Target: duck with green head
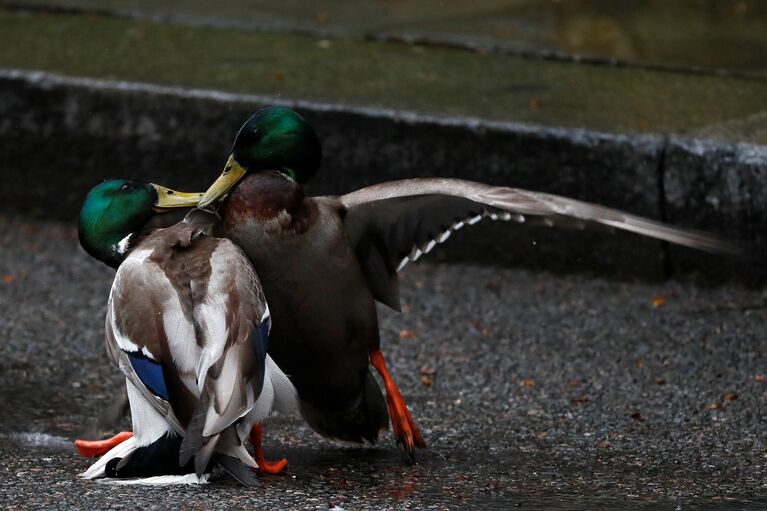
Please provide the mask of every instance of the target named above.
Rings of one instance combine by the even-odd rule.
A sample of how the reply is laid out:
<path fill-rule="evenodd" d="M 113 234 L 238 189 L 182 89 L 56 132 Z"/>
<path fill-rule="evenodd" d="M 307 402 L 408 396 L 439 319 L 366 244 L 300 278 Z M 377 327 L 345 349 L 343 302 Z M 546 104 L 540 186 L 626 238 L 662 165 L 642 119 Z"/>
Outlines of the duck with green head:
<path fill-rule="evenodd" d="M 127 180 L 114 179 L 108 180 L 93 188 L 87 195 L 79 216 L 78 232 L 81 245 L 90 255 L 112 267 L 117 268 L 150 219 L 156 214 L 169 212 L 175 209 L 196 207 L 203 194 L 180 192 L 155 184 L 139 183 Z"/>
<path fill-rule="evenodd" d="M 124 373 L 133 422 L 133 436 L 112 439 L 112 448 L 82 475 L 87 478 L 113 477 L 150 483 L 197 482 L 205 478 L 212 464 L 218 464 L 244 484 L 256 484 L 251 468 L 264 468 L 245 450 L 245 434 L 269 414 L 273 406 L 289 410 L 296 400 L 294 387 L 267 354 L 271 316 L 256 274 L 244 253 L 231 241 L 209 235 L 219 220 L 217 214 L 193 208 L 182 221 L 170 227 L 146 231 L 142 230 L 153 214 L 173 208 L 196 206 L 201 194 L 186 194 L 154 185 L 114 179 L 97 186 L 87 195 L 80 214 L 79 231 L 81 244 L 89 254 L 118 269 L 110 292 L 105 329 L 108 357 Z"/>
<path fill-rule="evenodd" d="M 682 229 L 601 206 L 554 195 L 454 179 L 414 179 L 382 183 L 342 196 L 307 197 L 302 186 L 315 174 L 322 157 L 318 137 L 308 122 L 289 108 L 273 107 L 259 111 L 241 127 L 221 176 L 211 186 L 199 204 L 203 208 L 226 196 L 218 211 L 222 219 L 217 232 L 234 241 L 245 251 L 259 275 L 274 319 L 269 353 L 290 377 L 298 392 L 301 413 L 312 427 L 325 436 L 350 441 L 376 441 L 379 430 L 386 427 L 389 416 L 397 442 L 413 457 L 414 448 L 426 445 L 386 367 L 380 346 L 376 301 L 400 310 L 397 272 L 461 228 L 485 219 L 567 226 L 604 225 L 707 251 L 733 252 L 737 249 L 717 238 L 701 233 Z M 385 400 L 369 369 L 372 364 L 382 377 L 386 392 Z"/>

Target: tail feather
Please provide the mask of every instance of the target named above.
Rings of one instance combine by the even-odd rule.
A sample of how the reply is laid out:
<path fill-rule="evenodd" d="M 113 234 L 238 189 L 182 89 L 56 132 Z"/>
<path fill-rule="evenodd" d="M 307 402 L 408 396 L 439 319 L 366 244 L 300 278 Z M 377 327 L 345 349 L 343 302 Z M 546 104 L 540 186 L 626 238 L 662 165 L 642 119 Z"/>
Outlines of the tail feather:
<path fill-rule="evenodd" d="M 122 478 L 142 478 L 169 475 L 184 475 L 192 472 L 191 464 L 178 465 L 178 453 L 182 438 L 172 433 L 167 433 L 150 444 L 141 446 L 130 454 L 122 458 L 115 458 L 108 462 L 105 471 L 107 477 Z"/>
<path fill-rule="evenodd" d="M 265 380 L 269 378 L 274 393 L 273 410 L 283 413 L 292 413 L 298 408 L 298 396 L 295 388 L 290 380 L 268 354 L 265 360 L 266 371 L 265 372 Z"/>
<path fill-rule="evenodd" d="M 107 464 L 114 459 L 123 458 L 128 456 L 139 448 L 137 437 L 132 437 L 114 447 L 93 464 L 84 472 L 79 476 L 85 479 L 93 479 L 105 477 L 106 475 L 105 469 Z"/>
<path fill-rule="evenodd" d="M 205 426 L 207 405 L 207 397 L 204 393 L 188 424 L 179 451 L 179 464 L 184 466 L 203 448 L 205 441 L 202 434 Z"/>
<path fill-rule="evenodd" d="M 254 471 L 239 459 L 234 457 L 217 453 L 214 457 L 214 461 L 239 482 L 246 487 L 256 487 L 259 483 Z"/>
<path fill-rule="evenodd" d="M 217 434 L 207 439 L 206 443 L 196 452 L 194 462 L 195 471 L 198 477 L 203 475 L 215 451 L 220 435 Z"/>

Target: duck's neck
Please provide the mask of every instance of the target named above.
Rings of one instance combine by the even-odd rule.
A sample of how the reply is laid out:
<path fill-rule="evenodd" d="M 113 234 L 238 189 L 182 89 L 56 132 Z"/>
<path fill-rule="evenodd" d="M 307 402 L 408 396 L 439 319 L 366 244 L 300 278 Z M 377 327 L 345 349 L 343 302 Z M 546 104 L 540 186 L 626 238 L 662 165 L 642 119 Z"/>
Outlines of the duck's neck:
<path fill-rule="evenodd" d="M 78 232 L 81 245 L 91 256 L 114 268 L 118 267 L 128 254 L 133 243 L 137 237 L 136 233 L 142 226 L 135 228 L 125 225 L 118 229 L 114 227 L 108 228 L 104 224 L 97 222 L 89 222 L 81 218 L 78 228 Z"/>
<path fill-rule="evenodd" d="M 267 220 L 279 215 L 286 211 L 290 214 L 299 214 L 303 206 L 304 196 L 303 187 L 283 173 L 276 171 L 264 171 L 245 177 L 230 194 L 219 211 L 223 215 L 234 215 L 242 220 L 246 217 Z"/>

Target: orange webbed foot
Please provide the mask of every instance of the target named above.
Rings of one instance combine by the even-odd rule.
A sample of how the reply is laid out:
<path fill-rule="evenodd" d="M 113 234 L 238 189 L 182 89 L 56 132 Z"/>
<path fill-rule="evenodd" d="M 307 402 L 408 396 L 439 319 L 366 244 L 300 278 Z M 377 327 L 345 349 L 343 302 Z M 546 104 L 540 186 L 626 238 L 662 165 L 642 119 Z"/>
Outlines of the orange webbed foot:
<path fill-rule="evenodd" d="M 74 444 L 81 456 L 86 457 L 94 457 L 102 455 L 112 449 L 112 448 L 133 437 L 133 433 L 128 431 L 123 431 L 108 439 L 102 440 L 88 440 L 78 439 L 74 441 Z"/>
<path fill-rule="evenodd" d="M 258 465 L 257 471 L 262 474 L 275 475 L 282 473 L 288 467 L 288 460 L 284 458 L 275 462 L 270 462 L 265 459 L 262 442 L 263 433 L 262 428 L 262 423 L 260 422 L 253 426 L 250 435 L 250 441 L 254 448 L 254 457 Z"/>
<path fill-rule="evenodd" d="M 392 379 L 387 369 L 382 353 L 378 350 L 370 352 L 370 362 L 379 373 L 383 379 L 386 391 L 386 400 L 393 431 L 398 445 L 403 446 L 411 461 L 415 461 L 414 448 L 425 448 L 426 446 L 421 434 L 412 417 L 398 388 Z"/>

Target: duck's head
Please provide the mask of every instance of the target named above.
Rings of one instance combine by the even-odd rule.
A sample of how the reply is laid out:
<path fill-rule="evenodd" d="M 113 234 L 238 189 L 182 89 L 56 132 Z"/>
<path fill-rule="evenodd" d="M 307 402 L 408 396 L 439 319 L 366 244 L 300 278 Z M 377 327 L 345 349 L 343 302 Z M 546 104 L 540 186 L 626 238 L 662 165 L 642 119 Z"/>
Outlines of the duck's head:
<path fill-rule="evenodd" d="M 300 184 L 306 183 L 314 174 L 321 163 L 322 153 L 318 137 L 312 126 L 301 116 L 287 107 L 272 106 L 259 110 L 242 126 L 237 135 L 229 158 L 220 177 L 211 185 L 200 202 L 199 207 L 205 207 L 222 197 L 248 173 L 253 173 L 269 170 L 278 170 Z"/>
<path fill-rule="evenodd" d="M 79 215 L 78 233 L 81 245 L 89 254 L 113 267 L 117 267 L 125 257 L 132 235 L 140 231 L 154 214 L 169 211 L 176 208 L 196 206 L 202 197 L 202 193 L 188 193 L 175 191 L 159 185 L 142 183 L 127 180 L 113 179 L 104 182 L 94 187 L 87 195 Z"/>

